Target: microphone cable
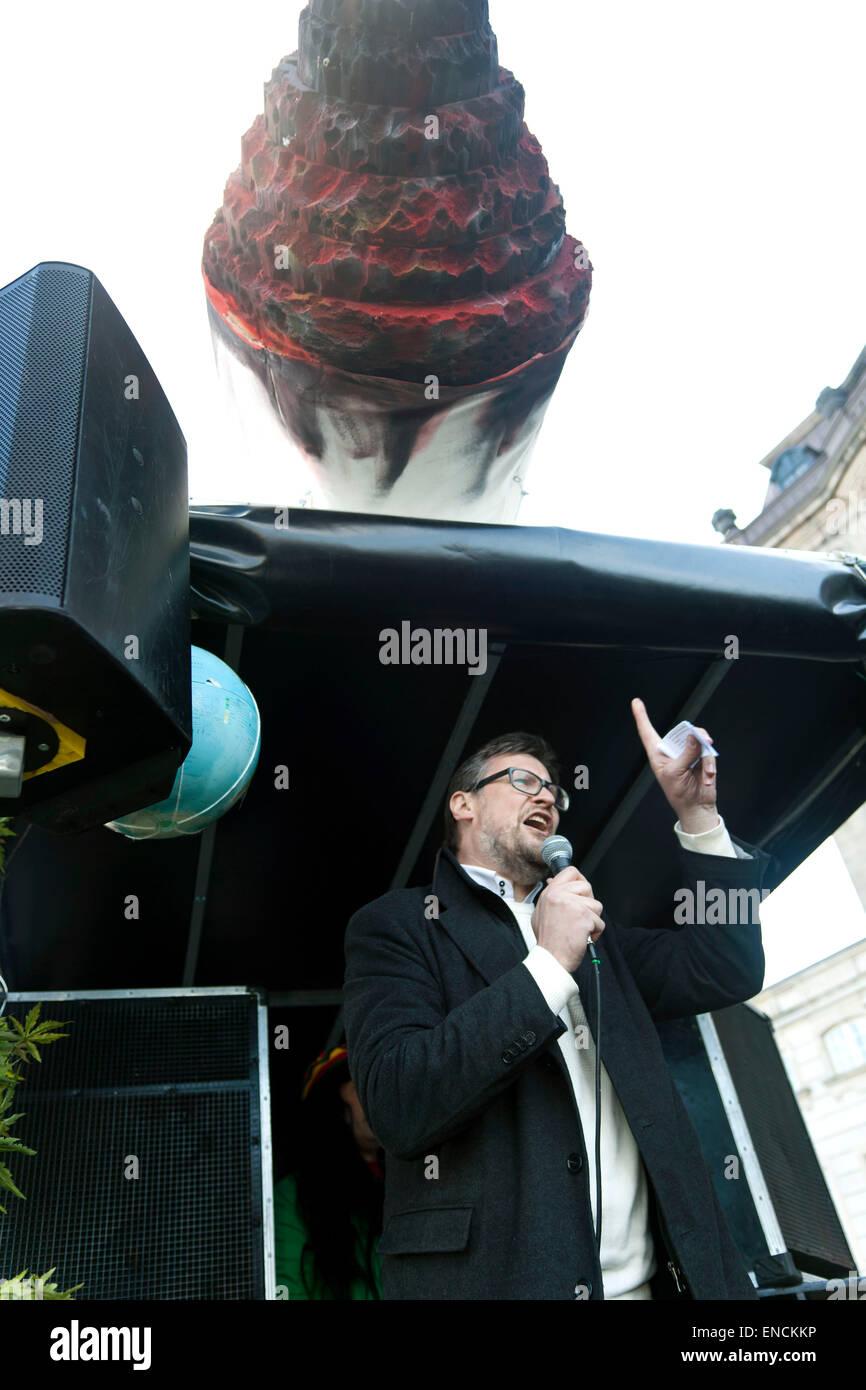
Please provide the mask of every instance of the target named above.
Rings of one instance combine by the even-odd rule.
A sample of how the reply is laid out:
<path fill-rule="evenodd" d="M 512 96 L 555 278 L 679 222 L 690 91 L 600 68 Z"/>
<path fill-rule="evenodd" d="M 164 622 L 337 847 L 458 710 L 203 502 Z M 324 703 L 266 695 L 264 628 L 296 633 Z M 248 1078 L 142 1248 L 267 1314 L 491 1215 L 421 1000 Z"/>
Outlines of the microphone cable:
<path fill-rule="evenodd" d="M 600 978 L 600 960 L 590 936 L 587 942 L 587 948 L 594 970 L 596 989 L 596 1047 L 595 1092 L 596 1118 L 595 1132 L 596 1200 L 596 1219 L 595 1236 L 600 1267 L 601 1257 L 602 1202 L 600 1133 L 601 1085 L 601 1001 Z"/>
<path fill-rule="evenodd" d="M 596 987 L 596 1018 L 595 1117 L 596 1217 L 595 1228 L 595 1238 L 599 1267 L 601 1267 L 602 1194 L 600 1128 L 601 1094 L 601 1013 L 600 960 L 590 935 L 587 940 L 586 950 L 594 967 Z M 563 835 L 552 835 L 547 837 L 541 848 L 541 856 L 549 871 L 554 875 L 573 863 L 573 848 L 569 840 Z"/>
<path fill-rule="evenodd" d="M 595 969 L 595 1247 L 599 1268 L 602 1269 L 602 998 L 601 965 L 592 935 L 587 936 L 587 953 Z M 574 849 L 564 835 L 548 835 L 541 849 L 541 857 L 552 874 L 557 874 L 570 865 L 574 857 Z"/>

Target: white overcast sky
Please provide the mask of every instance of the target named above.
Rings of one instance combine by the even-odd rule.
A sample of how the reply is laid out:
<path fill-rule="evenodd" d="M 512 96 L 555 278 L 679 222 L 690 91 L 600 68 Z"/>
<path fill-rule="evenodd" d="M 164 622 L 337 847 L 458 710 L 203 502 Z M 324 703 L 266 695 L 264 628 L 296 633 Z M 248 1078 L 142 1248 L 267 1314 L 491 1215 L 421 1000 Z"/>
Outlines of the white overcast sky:
<path fill-rule="evenodd" d="M 716 507 L 731 506 L 743 524 L 760 509 L 768 477 L 756 463 L 810 411 L 821 387 L 842 381 L 866 341 L 866 230 L 862 132 L 866 5 L 848 0 L 730 0 L 724 5 L 688 0 L 531 0 L 489 0 L 501 58 L 526 87 L 528 127 L 539 137 L 565 201 L 568 231 L 584 241 L 595 269 L 590 316 L 570 356 L 542 430 L 521 522 L 714 545 L 710 519 Z M 93 269 L 130 324 L 169 397 L 189 443 L 190 493 L 195 501 L 285 501 L 249 496 L 226 447 L 199 268 L 203 236 L 240 156 L 240 137 L 263 107 L 262 86 L 281 57 L 295 50 L 301 5 L 150 0 L 144 5 L 43 2 L 6 11 L 0 108 L 1 284 L 45 259 L 69 260 Z M 763 906 L 769 984 L 866 935 L 866 917 L 832 842 L 813 855 Z"/>

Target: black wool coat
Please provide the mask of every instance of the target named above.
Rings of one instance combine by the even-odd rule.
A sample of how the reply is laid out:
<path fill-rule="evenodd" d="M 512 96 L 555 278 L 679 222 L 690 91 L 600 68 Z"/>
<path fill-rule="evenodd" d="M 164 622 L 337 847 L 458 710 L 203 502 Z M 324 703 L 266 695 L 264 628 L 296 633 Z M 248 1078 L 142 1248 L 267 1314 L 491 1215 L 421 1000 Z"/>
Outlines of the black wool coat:
<path fill-rule="evenodd" d="M 527 948 L 507 903 L 470 879 L 447 848 L 438 854 L 432 886 L 389 892 L 356 912 L 346 928 L 344 1005 L 349 1067 L 363 1110 L 387 1157 L 381 1243 L 383 1299 L 603 1299 L 604 1293 L 591 1216 L 587 1156 L 595 1133 L 584 1134 L 558 1038 L 566 1030 L 523 963 Z M 650 1189 L 651 1226 L 660 1268 L 651 1286 L 656 1298 L 753 1299 L 756 1293 L 724 1220 L 699 1142 L 663 1055 L 654 1022 L 724 1008 L 753 997 L 763 985 L 764 957 L 757 911 L 739 913 L 743 924 L 652 929 L 621 926 L 607 917 L 597 949 L 601 962 L 602 1018 L 601 1055 L 643 1159 Z M 706 855 L 680 849 L 683 887 L 759 889 L 770 858 L 761 850 L 733 837 L 752 859 Z M 593 969 L 588 954 L 574 974 L 593 1037 L 598 1037 Z"/>

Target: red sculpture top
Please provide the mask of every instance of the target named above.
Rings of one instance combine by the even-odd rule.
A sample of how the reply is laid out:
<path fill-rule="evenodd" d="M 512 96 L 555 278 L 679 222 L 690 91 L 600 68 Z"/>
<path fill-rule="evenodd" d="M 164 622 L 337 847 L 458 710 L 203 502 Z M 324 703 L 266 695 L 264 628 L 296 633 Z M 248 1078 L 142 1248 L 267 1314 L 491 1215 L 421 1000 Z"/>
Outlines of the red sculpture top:
<path fill-rule="evenodd" d="M 592 269 L 581 243 L 566 234 L 564 205 L 537 140 L 524 124 L 524 92 L 516 78 L 498 63 L 497 41 L 488 21 L 487 0 L 312 0 L 299 19 L 299 51 L 282 61 L 265 87 L 265 109 L 242 141 L 242 164 L 227 183 L 224 204 L 206 235 L 203 267 L 210 303 L 239 335 L 255 346 L 357 372 L 417 382 L 434 371 L 445 385 L 463 386 L 502 375 L 539 353 L 552 352 L 582 324 L 588 305 Z"/>

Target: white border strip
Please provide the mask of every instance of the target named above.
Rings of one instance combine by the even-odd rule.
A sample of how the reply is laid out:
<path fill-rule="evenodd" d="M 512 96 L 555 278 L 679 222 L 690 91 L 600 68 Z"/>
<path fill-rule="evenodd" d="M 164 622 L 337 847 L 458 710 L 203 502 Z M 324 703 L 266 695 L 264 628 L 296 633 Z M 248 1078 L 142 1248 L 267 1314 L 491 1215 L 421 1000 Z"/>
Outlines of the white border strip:
<path fill-rule="evenodd" d="M 275 1236 L 273 1182 L 273 1167 L 271 1121 L 271 1104 L 269 1078 L 269 1047 L 268 1006 L 259 1000 L 258 1009 L 258 1054 L 259 1076 L 262 1195 L 262 1228 L 265 1286 L 264 1299 L 273 1301 L 276 1297 L 275 1264 Z"/>
<path fill-rule="evenodd" d="M 5 998 L 9 1001 L 21 1002 L 45 1000 L 62 1000 L 128 998 L 167 998 L 239 995 L 246 995 L 250 992 L 247 987 L 179 987 L 175 988 L 127 989 L 10 992 Z"/>

